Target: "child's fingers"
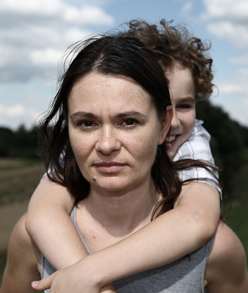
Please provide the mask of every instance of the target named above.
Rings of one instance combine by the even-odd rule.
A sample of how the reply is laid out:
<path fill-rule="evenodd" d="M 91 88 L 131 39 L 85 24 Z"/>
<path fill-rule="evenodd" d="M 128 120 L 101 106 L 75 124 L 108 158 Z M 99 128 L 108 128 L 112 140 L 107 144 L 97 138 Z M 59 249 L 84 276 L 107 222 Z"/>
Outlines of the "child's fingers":
<path fill-rule="evenodd" d="M 39 290 L 45 290 L 50 288 L 53 280 L 55 278 L 56 272 L 55 273 L 39 281 L 33 281 L 31 284 L 33 289 L 41 291 Z"/>
<path fill-rule="evenodd" d="M 101 288 L 100 293 L 116 293 L 116 292 L 113 287 L 109 284 Z"/>

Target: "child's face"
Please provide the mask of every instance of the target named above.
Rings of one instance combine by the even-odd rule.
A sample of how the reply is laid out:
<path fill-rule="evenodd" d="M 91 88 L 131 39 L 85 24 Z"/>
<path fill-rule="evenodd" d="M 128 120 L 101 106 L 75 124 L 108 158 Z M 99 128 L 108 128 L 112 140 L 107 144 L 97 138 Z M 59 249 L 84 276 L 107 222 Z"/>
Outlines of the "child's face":
<path fill-rule="evenodd" d="M 172 71 L 166 75 L 169 81 L 169 87 L 170 95 L 174 113 L 171 125 L 171 127 L 166 139 L 167 148 L 167 152 L 170 158 L 174 156 L 177 150 L 189 137 L 193 129 L 195 121 L 195 87 L 192 75 L 189 69 L 187 67 L 186 69 L 178 66 L 175 66 Z"/>

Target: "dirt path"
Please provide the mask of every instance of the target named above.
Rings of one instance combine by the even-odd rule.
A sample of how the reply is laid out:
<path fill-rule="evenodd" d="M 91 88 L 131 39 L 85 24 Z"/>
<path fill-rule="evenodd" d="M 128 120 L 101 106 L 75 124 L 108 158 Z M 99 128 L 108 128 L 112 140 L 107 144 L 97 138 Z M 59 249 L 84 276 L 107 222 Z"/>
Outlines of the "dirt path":
<path fill-rule="evenodd" d="M 11 204 L 5 205 L 1 207 L 0 208 L 0 253 L 5 253 L 6 251 L 10 235 L 13 228 L 18 219 L 26 212 L 29 200 L 27 198 L 27 200 L 20 202 L 15 202 Z"/>

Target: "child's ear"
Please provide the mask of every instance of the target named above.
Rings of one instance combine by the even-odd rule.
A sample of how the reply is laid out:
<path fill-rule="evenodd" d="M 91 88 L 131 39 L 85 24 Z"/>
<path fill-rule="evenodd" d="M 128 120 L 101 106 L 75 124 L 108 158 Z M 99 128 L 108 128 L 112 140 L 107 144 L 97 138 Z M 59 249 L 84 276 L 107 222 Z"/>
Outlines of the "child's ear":
<path fill-rule="evenodd" d="M 162 123 L 162 127 L 160 133 L 160 135 L 158 143 L 159 145 L 163 143 L 169 131 L 171 124 L 171 123 L 173 116 L 173 110 L 172 106 L 167 106 L 166 109 L 166 114 L 164 118 L 163 116 Z"/>

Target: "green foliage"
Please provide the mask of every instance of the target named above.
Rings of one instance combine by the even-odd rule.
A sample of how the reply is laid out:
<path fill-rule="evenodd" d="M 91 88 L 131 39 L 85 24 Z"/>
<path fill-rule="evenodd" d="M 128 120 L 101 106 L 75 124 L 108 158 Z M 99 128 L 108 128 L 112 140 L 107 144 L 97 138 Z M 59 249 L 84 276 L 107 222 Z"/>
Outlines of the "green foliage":
<path fill-rule="evenodd" d="M 231 119 L 227 113 L 221 108 L 217 106 L 214 106 L 208 101 L 198 103 L 196 108 L 197 118 L 204 121 L 204 126 L 211 135 L 211 147 L 213 155 L 215 159 L 216 164 L 222 171 L 222 173 L 225 190 L 230 197 L 234 192 L 235 187 L 234 183 L 238 174 L 244 163 L 245 151 L 248 145 L 248 128 L 242 126 L 237 122 Z"/>
<path fill-rule="evenodd" d="M 9 148 L 14 144 L 14 140 L 15 136 L 14 132 L 9 129 L 4 127 L 0 127 L 0 138 L 1 136 L 0 145 L 0 156 L 7 156 L 9 151 Z"/>
<path fill-rule="evenodd" d="M 1 136 L 0 145 L 0 157 L 13 157 L 37 158 L 38 136 L 39 128 L 35 126 L 30 130 L 27 130 L 24 125 L 21 125 L 15 132 L 7 128 L 0 127 L 0 138 Z"/>
<path fill-rule="evenodd" d="M 6 263 L 6 254 L 0 254 L 0 284 L 1 286 L 3 276 L 4 270 Z"/>

